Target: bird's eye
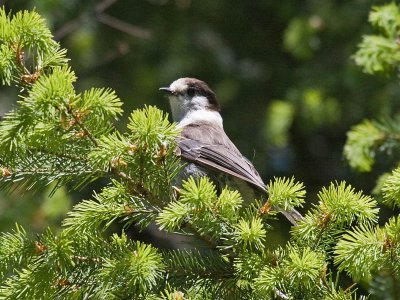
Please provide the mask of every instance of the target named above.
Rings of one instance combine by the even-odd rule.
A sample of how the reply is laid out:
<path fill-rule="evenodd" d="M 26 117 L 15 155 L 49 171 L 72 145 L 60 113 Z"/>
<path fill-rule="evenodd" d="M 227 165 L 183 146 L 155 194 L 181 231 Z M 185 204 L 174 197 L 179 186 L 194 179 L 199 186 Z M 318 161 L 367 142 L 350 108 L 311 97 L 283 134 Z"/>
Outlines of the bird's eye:
<path fill-rule="evenodd" d="M 195 94 L 195 89 L 191 88 L 188 88 L 187 93 L 188 96 L 193 97 Z"/>

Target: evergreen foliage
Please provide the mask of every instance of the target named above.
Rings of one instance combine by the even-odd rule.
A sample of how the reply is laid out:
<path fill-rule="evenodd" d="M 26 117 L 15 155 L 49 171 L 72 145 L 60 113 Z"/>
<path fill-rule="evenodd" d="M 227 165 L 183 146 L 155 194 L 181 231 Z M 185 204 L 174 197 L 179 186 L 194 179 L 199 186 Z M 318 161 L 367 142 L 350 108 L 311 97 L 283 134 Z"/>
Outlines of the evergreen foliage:
<path fill-rule="evenodd" d="M 373 74 L 381 73 L 388 74 L 397 71 L 400 63 L 400 52 L 398 36 L 400 28 L 400 6 L 393 2 L 382 6 L 373 7 L 369 17 L 369 21 L 379 34 L 375 35 L 365 35 L 362 42 L 359 45 L 359 49 L 353 57 L 357 65 L 361 66 L 365 72 Z M 400 130 L 398 117 L 394 114 L 395 117 L 387 116 L 381 121 L 375 121 L 365 120 L 361 123 L 355 126 L 348 132 L 346 144 L 344 148 L 344 154 L 351 167 L 359 171 L 366 172 L 371 171 L 377 155 L 382 152 L 390 155 L 399 150 L 399 136 Z"/>
<path fill-rule="evenodd" d="M 270 181 L 267 187 L 269 196 L 269 203 L 283 208 L 284 210 L 289 211 L 294 207 L 298 206 L 302 206 L 306 193 L 304 189 L 303 183 L 299 182 L 295 182 L 294 176 L 290 179 L 282 178 L 274 178 L 274 181 Z"/>
<path fill-rule="evenodd" d="M 175 124 L 169 123 L 166 114 L 152 106 L 132 112 L 126 132 L 119 132 L 112 123 L 122 114 L 121 102 L 111 89 L 92 89 L 78 94 L 73 86 L 77 78 L 67 63 L 65 52 L 52 39 L 43 19 L 36 12 L 20 12 L 10 16 L 0 8 L 0 60 L 0 76 L 4 85 L 15 84 L 21 87 L 21 101 L 0 123 L 0 166 L 2 170 L 0 188 L 6 190 L 17 188 L 39 190 L 55 182 L 55 189 L 67 184 L 72 190 L 80 189 L 95 179 L 110 178 L 108 185 L 88 199 L 76 204 L 63 223 L 63 229 L 57 233 L 51 228 L 34 237 L 17 224 L 13 232 L 0 234 L 0 299 L 295 299 L 364 299 L 365 290 L 357 291 L 360 286 L 374 295 L 379 293 L 375 283 L 379 281 L 386 287 L 387 298 L 398 297 L 396 285 L 399 280 L 400 224 L 397 217 L 392 217 L 382 228 L 377 225 L 379 209 L 375 200 L 344 182 L 336 182 L 322 188 L 318 194 L 318 201 L 291 230 L 291 239 L 284 245 L 273 244 L 269 238 L 276 207 L 286 210 L 303 205 L 306 195 L 304 185 L 293 178 L 275 178 L 268 185 L 268 194 L 245 207 L 239 192 L 225 188 L 219 193 L 209 178 L 189 178 L 179 190 L 173 188 L 173 180 L 182 165 L 174 152 L 179 131 Z M 152 245 L 130 239 L 123 230 L 133 224 L 145 228 L 153 222 L 166 231 L 192 236 L 208 245 L 203 248 L 194 246 L 190 249 L 158 249 Z M 372 164 L 371 148 L 386 142 L 390 134 L 382 141 L 380 126 L 365 123 L 357 128 L 347 149 L 348 156 L 362 161 L 354 164 L 368 169 Z M 397 18 L 384 22 L 385 15 L 399 12 L 395 4 L 376 9 L 371 16 L 372 23 L 387 29 L 384 34 L 393 34 Z M 398 205 L 398 175 L 396 170 L 383 187 L 386 199 Z M 346 282 L 338 270 L 350 276 L 354 283 Z M 122 228 L 111 234 L 114 223 L 122 223 Z M 383 283 L 386 277 L 393 278 L 392 285 Z"/>
<path fill-rule="evenodd" d="M 373 7 L 369 17 L 369 22 L 381 33 L 378 35 L 367 35 L 363 37 L 363 41 L 359 44 L 359 49 L 354 56 L 355 62 L 362 67 L 365 72 L 370 73 L 386 72 L 394 70 L 400 61 L 400 53 L 398 49 L 398 33 L 400 29 L 400 7 L 394 2 L 381 6 Z"/>
<path fill-rule="evenodd" d="M 395 168 L 397 169 L 393 170 L 392 174 L 386 177 L 385 181 L 382 188 L 383 196 L 385 203 L 395 206 L 400 206 L 400 168 Z"/>

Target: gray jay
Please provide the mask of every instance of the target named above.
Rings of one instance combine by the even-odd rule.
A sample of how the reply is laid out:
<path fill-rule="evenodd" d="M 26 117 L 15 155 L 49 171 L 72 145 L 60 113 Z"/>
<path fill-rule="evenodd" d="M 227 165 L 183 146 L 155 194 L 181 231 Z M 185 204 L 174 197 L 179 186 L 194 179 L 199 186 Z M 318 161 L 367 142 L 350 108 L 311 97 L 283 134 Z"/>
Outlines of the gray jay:
<path fill-rule="evenodd" d="M 205 82 L 194 78 L 180 78 L 167 87 L 159 88 L 168 94 L 173 119 L 181 129 L 181 135 L 178 139 L 178 154 L 186 163 L 178 176 L 178 180 L 186 179 L 190 176 L 198 177 L 207 176 L 214 182 L 219 190 L 226 186 L 238 190 L 246 203 L 254 200 L 258 196 L 266 195 L 267 188 L 260 176 L 250 161 L 243 156 L 226 134 L 223 128 L 223 121 L 219 112 L 220 108 L 214 93 Z M 284 215 L 294 226 L 301 216 L 296 210 L 288 211 L 273 207 Z"/>

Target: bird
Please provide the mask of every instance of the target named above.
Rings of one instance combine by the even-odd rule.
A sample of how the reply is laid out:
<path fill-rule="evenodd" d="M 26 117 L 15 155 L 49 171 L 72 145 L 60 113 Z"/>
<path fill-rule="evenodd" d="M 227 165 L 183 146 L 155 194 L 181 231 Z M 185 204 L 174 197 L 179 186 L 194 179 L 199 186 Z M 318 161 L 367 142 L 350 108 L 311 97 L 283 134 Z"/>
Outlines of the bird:
<path fill-rule="evenodd" d="M 249 203 L 258 197 L 267 195 L 267 187 L 254 166 L 238 149 L 225 132 L 223 125 L 223 120 L 220 113 L 220 107 L 215 94 L 204 81 L 194 78 L 184 77 L 174 81 L 167 87 L 162 87 L 158 90 L 165 92 L 168 97 L 173 120 L 180 129 L 180 135 L 177 139 L 177 154 L 185 163 L 183 168 L 177 176 L 177 181 L 181 182 L 192 176 L 196 178 L 207 176 L 212 180 L 217 187 L 217 191 L 221 191 L 225 186 L 239 191 L 245 203 Z M 280 212 L 294 225 L 303 217 L 296 210 L 286 211 L 280 208 L 274 207 L 272 208 Z"/>

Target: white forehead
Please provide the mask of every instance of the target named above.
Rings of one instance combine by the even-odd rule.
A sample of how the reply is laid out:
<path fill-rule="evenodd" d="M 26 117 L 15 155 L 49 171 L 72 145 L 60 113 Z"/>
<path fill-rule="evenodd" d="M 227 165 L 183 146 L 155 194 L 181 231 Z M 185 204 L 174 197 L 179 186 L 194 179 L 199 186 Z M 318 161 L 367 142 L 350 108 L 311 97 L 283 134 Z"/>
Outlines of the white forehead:
<path fill-rule="evenodd" d="M 171 83 L 170 88 L 171 90 L 180 93 L 178 92 L 182 92 L 186 90 L 187 90 L 188 84 L 187 86 L 186 79 L 184 78 L 180 78 Z"/>

